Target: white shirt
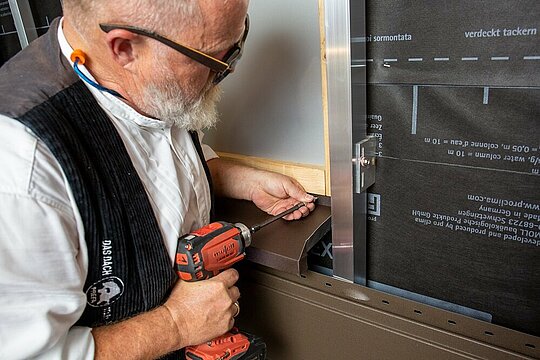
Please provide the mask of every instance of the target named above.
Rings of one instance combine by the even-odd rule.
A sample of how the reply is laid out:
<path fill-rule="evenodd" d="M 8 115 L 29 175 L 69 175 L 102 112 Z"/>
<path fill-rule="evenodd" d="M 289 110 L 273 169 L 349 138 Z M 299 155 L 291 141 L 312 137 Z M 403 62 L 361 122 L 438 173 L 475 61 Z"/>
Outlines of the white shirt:
<path fill-rule="evenodd" d="M 5 116 L 0 117 L 0 359 L 40 358 L 73 359 L 93 358 L 94 344 L 90 328 L 72 327 L 84 310 L 86 299 L 83 289 L 88 269 L 88 260 L 83 224 L 68 183 L 60 166 L 47 147 L 20 123 Z M 134 166 L 146 190 L 163 236 L 172 264 L 178 236 L 186 233 L 209 222 L 210 194 L 204 170 L 188 131 L 166 126 L 164 122 L 143 116 L 116 97 L 88 86 L 93 95 L 112 121 L 124 143 Z M 69 60 L 72 49 L 66 40 L 60 23 L 58 37 L 63 55 Z M 207 146 L 202 145 L 206 160 L 216 157 L 215 153 Z"/>

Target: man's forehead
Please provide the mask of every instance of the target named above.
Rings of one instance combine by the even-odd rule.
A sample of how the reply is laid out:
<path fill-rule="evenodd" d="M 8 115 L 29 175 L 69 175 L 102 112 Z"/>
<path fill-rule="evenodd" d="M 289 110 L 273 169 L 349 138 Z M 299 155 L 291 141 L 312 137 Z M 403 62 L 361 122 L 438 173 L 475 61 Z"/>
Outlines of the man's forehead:
<path fill-rule="evenodd" d="M 241 0 L 204 0 L 200 3 L 205 3 L 207 7 L 201 7 L 201 18 L 196 28 L 190 29 L 184 29 L 193 42 L 196 42 L 200 49 L 212 49 L 219 48 L 220 45 L 228 47 L 238 40 L 243 32 L 245 18 L 247 10 L 247 1 Z"/>
<path fill-rule="evenodd" d="M 206 28 L 214 28 L 214 30 L 226 30 L 231 29 L 232 33 L 238 26 L 240 20 L 242 23 L 247 11 L 247 6 L 248 2 L 245 0 L 202 0 L 200 9 L 203 22 Z"/>

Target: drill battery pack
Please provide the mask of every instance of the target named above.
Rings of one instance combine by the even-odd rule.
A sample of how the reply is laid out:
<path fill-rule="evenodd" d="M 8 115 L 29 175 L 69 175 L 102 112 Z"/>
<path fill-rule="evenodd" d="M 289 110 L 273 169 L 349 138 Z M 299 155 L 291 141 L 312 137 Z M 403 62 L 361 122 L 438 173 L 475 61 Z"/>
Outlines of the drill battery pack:
<path fill-rule="evenodd" d="M 266 359 L 266 345 L 260 337 L 240 331 L 234 327 L 231 331 L 206 343 L 194 346 L 187 347 L 185 350 L 185 357 L 189 360 L 262 360 Z"/>

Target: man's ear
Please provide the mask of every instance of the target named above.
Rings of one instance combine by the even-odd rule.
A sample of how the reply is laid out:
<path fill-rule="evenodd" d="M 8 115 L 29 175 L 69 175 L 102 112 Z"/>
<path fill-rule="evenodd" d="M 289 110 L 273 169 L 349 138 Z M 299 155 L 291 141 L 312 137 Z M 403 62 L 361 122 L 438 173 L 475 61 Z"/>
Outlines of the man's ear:
<path fill-rule="evenodd" d="M 120 29 L 114 29 L 107 33 L 106 34 L 106 41 L 109 52 L 114 60 L 122 67 L 126 67 L 135 60 L 134 50 L 134 46 L 140 36 L 126 30 Z"/>

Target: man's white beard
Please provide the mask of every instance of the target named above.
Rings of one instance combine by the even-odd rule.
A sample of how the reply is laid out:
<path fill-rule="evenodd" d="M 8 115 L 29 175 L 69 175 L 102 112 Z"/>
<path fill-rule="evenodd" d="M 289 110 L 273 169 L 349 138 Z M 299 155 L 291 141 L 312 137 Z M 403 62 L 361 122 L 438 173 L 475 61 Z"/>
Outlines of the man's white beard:
<path fill-rule="evenodd" d="M 183 91 L 178 84 L 173 81 L 162 84 L 149 84 L 144 91 L 145 100 L 148 113 L 165 122 L 170 125 L 174 125 L 187 130 L 200 130 L 213 127 L 217 123 L 218 119 L 217 103 L 221 95 L 221 89 L 217 86 L 211 85 L 203 91 L 202 95 L 195 100 L 187 101 Z"/>

